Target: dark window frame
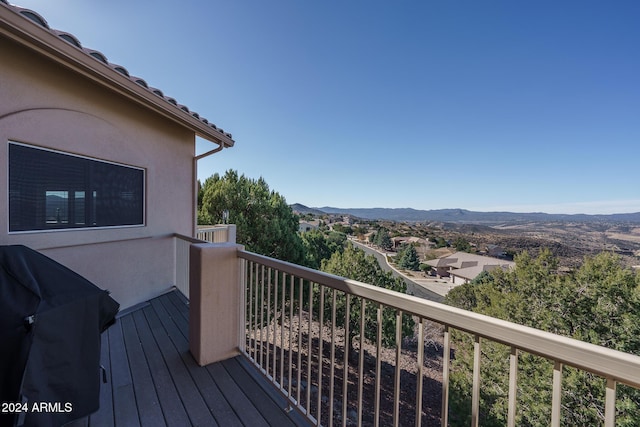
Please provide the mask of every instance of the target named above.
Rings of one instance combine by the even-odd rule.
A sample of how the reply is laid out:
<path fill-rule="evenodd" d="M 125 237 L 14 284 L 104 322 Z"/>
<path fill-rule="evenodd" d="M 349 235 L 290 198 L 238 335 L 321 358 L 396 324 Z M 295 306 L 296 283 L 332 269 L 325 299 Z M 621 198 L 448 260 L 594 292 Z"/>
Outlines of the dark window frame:
<path fill-rule="evenodd" d="M 12 233 L 133 227 L 146 226 L 146 170 L 143 168 L 14 141 L 8 141 L 8 204 L 9 208 L 8 223 L 8 232 Z"/>

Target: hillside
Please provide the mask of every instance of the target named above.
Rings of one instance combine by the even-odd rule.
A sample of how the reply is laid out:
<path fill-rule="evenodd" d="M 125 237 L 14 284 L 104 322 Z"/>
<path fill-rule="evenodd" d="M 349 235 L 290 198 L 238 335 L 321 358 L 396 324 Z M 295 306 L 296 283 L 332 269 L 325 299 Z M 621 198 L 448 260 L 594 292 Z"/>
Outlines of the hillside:
<path fill-rule="evenodd" d="M 296 212 L 303 213 L 339 215 L 348 215 L 372 221 L 379 221 L 396 235 L 405 236 L 417 236 L 425 238 L 436 236 L 452 242 L 460 237 L 481 249 L 489 244 L 497 245 L 510 253 L 519 253 L 525 250 L 534 255 L 544 248 L 549 248 L 565 267 L 575 267 L 581 264 L 585 256 L 592 255 L 604 251 L 610 251 L 622 256 L 626 265 L 631 266 L 640 264 L 640 213 L 609 215 L 557 215 L 538 213 L 476 212 L 459 209 L 454 209 L 423 211 L 411 209 L 387 209 L 381 208 L 367 209 L 311 208 L 299 204 L 292 206 Z"/>
<path fill-rule="evenodd" d="M 330 214 L 344 214 L 371 220 L 384 220 L 418 222 L 440 222 L 478 224 L 489 224 L 493 225 L 502 223 L 527 222 L 574 222 L 589 223 L 593 222 L 616 223 L 640 223 L 640 212 L 624 214 L 595 215 L 579 214 L 550 214 L 538 212 L 530 213 L 496 212 L 481 212 L 457 209 L 419 210 L 408 208 L 342 208 L 330 207 L 310 208 L 300 204 L 295 204 L 291 207 L 297 212 L 319 214 L 325 213 Z"/>

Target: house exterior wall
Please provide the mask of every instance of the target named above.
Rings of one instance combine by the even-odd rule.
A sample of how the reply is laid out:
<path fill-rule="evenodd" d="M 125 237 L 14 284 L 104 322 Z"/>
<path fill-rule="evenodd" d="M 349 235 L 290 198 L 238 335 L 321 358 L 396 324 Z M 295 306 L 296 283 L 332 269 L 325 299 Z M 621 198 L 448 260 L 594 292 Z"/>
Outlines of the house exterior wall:
<path fill-rule="evenodd" d="M 457 285 L 456 286 L 464 284 L 469 282 L 469 280 L 459 276 L 452 274 L 451 273 L 451 278 L 453 285 Z"/>
<path fill-rule="evenodd" d="M 437 267 L 436 269 L 436 273 L 438 277 L 449 277 L 449 275 L 450 267 L 448 266 L 444 267 Z"/>
<path fill-rule="evenodd" d="M 170 234 L 177 233 L 191 236 L 195 227 L 194 196 L 194 133 L 129 102 L 126 98 L 101 87 L 49 60 L 0 37 L 0 194 L 5 209 L 0 209 L 0 244 L 22 244 L 42 252 L 81 274 L 101 288 L 108 289 L 123 308 L 148 299 L 173 285 L 175 279 L 174 242 Z M 8 140 L 145 169 L 145 226 L 97 229 L 47 231 L 8 233 Z"/>

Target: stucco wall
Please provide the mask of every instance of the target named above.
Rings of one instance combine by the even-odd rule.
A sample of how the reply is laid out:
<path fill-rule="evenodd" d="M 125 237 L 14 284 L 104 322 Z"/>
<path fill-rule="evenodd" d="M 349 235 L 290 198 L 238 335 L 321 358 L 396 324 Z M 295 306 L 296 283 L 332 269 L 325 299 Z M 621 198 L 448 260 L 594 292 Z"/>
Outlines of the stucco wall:
<path fill-rule="evenodd" d="M 41 251 L 80 273 L 101 287 L 109 289 L 123 307 L 143 301 L 173 285 L 175 272 L 173 240 L 169 236 L 172 232 L 191 235 L 194 225 L 193 174 L 194 133 L 161 118 L 115 94 L 47 60 L 25 51 L 6 39 L 0 39 L 0 159 L 0 200 L 5 208 L 0 210 L 0 244 L 23 244 Z M 8 233 L 8 175 L 7 170 L 8 141 L 15 141 L 143 168 L 146 172 L 145 201 L 145 225 L 139 227 L 18 233 Z"/>
<path fill-rule="evenodd" d="M 452 274 L 451 276 L 452 280 L 452 283 L 455 285 L 461 285 L 467 283 L 467 279 Z"/>

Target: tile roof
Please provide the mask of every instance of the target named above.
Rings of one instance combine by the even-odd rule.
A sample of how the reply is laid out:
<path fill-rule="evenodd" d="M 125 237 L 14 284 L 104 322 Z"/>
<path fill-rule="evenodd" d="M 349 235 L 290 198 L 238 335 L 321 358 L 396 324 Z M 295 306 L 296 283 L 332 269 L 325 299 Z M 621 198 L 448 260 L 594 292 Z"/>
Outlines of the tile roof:
<path fill-rule="evenodd" d="M 500 265 L 489 264 L 485 265 L 478 265 L 464 268 L 456 269 L 450 271 L 450 275 L 460 277 L 466 279 L 471 280 L 475 279 L 478 275 L 484 271 L 490 271 L 497 268 L 501 268 L 504 270 L 508 270 L 509 266 L 505 264 Z"/>
<path fill-rule="evenodd" d="M 456 269 L 461 269 L 476 266 L 491 265 L 495 265 L 503 267 L 507 267 L 515 265 L 515 262 L 500 259 L 462 252 L 456 252 L 456 253 L 443 257 L 426 261 L 427 264 L 434 267 L 443 267 L 447 266 Z"/>
<path fill-rule="evenodd" d="M 130 75 L 127 69 L 120 65 L 111 63 L 107 59 L 105 55 L 99 51 L 83 47 L 77 37 L 66 32 L 50 28 L 46 20 L 35 11 L 10 4 L 7 0 L 0 0 L 0 5 L 3 5 L 36 24 L 51 34 L 73 46 L 88 56 L 105 65 L 115 72 L 135 83 L 149 93 L 161 98 L 176 109 L 194 118 L 207 127 L 211 133 L 218 133 L 221 138 L 225 140 L 224 145 L 229 146 L 233 145 L 232 135 L 219 128 L 214 124 L 203 118 L 196 112 L 190 111 L 188 107 L 178 103 L 175 99 L 165 95 L 161 90 L 150 86 L 142 78 Z"/>

